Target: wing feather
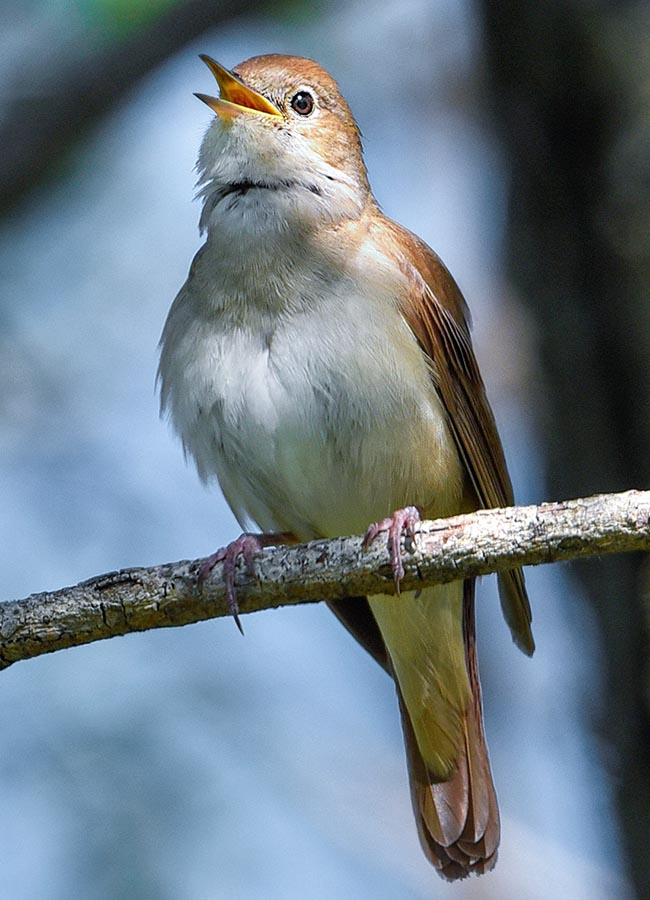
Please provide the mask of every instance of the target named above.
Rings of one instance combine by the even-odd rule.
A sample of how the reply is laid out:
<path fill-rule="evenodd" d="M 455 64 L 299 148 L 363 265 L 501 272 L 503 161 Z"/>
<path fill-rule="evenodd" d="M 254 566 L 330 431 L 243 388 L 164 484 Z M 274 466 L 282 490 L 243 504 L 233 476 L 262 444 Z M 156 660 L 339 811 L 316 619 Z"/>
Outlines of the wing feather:
<path fill-rule="evenodd" d="M 429 360 L 432 377 L 447 413 L 449 423 L 471 484 L 477 508 L 506 507 L 515 502 L 501 442 L 472 347 L 469 329 L 469 314 L 462 294 L 455 281 L 440 259 L 424 242 L 392 221 L 384 218 L 376 237 L 393 256 L 408 280 L 409 288 L 401 302 L 401 312 Z M 521 568 L 499 574 L 499 590 L 504 616 L 517 646 L 529 656 L 535 649 L 531 627 L 531 612 Z"/>

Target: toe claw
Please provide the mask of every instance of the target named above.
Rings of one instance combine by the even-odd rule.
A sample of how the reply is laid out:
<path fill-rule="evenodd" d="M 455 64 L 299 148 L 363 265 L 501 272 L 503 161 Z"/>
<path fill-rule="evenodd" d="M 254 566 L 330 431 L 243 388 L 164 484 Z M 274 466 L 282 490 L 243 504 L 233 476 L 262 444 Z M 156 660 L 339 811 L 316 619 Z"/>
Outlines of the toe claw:
<path fill-rule="evenodd" d="M 387 532 L 391 565 L 396 591 L 399 595 L 400 585 L 405 573 L 403 565 L 401 544 L 403 535 L 411 541 L 415 539 L 415 531 L 417 523 L 421 520 L 420 513 L 416 507 L 412 506 L 397 510 L 389 517 L 379 522 L 373 523 L 369 526 L 363 539 L 362 545 L 365 550 L 380 532 Z"/>
<path fill-rule="evenodd" d="M 239 615 L 239 608 L 236 595 L 235 582 L 236 567 L 238 558 L 242 555 L 246 569 L 249 574 L 254 574 L 254 568 L 253 564 L 256 553 L 266 547 L 295 541 L 294 536 L 287 533 L 269 534 L 261 534 L 243 533 L 241 536 L 205 559 L 198 572 L 198 582 L 201 586 L 218 563 L 223 563 L 223 576 L 229 610 L 242 636 L 244 632 Z"/>

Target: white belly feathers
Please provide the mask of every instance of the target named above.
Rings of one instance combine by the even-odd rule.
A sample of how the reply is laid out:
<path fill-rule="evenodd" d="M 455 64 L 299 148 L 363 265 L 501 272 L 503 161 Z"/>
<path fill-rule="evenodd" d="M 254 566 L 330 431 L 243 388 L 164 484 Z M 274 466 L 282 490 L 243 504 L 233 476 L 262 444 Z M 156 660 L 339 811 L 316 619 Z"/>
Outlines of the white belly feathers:
<path fill-rule="evenodd" d="M 400 341 L 387 339 L 388 318 L 382 305 L 366 303 L 362 295 L 320 297 L 318 302 L 275 318 L 272 331 L 267 316 L 249 317 L 235 329 L 217 316 L 198 312 L 190 283 L 176 300 L 163 336 L 162 373 L 162 401 L 204 479 L 216 476 L 243 528 L 253 523 L 264 531 L 291 531 L 302 539 L 364 532 L 368 524 L 407 504 L 417 505 L 428 515 L 444 515 L 456 509 L 462 492 L 462 473 L 455 446 L 423 357 L 405 321 Z M 441 481 L 436 473 L 449 471 L 449 459 L 458 476 Z M 394 326 L 396 315 L 391 309 L 390 322 Z M 405 365 L 412 371 L 404 378 Z"/>

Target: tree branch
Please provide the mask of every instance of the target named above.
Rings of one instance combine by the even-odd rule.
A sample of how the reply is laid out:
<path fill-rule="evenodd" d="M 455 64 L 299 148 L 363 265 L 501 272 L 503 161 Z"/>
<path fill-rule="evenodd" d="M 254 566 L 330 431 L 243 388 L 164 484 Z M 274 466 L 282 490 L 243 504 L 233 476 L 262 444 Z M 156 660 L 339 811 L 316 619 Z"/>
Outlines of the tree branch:
<path fill-rule="evenodd" d="M 609 553 L 650 550 L 650 491 L 627 492 L 535 506 L 480 511 L 444 520 L 421 522 L 414 546 L 406 548 L 404 590 L 507 569 L 517 565 L 533 565 Z M 200 588 L 196 580 L 202 559 L 109 573 L 55 592 L 35 594 L 23 600 L 0 603 L 0 669 L 18 661 L 80 644 L 147 629 L 183 625 L 229 614 L 220 565 Z M 236 578 L 237 597 L 242 614 L 292 604 L 395 592 L 385 540 L 377 540 L 364 552 L 360 537 L 315 541 L 299 546 L 281 547 L 258 554 L 252 575 L 239 565 Z"/>

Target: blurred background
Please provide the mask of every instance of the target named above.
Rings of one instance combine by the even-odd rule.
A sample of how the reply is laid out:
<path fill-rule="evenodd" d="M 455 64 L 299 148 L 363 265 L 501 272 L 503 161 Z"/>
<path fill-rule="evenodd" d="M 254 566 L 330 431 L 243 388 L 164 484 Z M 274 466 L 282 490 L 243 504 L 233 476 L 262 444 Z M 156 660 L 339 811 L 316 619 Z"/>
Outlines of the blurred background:
<path fill-rule="evenodd" d="M 196 54 L 206 51 L 228 67 L 258 53 L 281 52 L 314 57 L 336 76 L 362 128 L 372 185 L 384 211 L 426 239 L 449 265 L 473 309 L 475 346 L 504 441 L 518 500 L 526 503 L 648 485 L 650 464 L 650 10 L 647 3 L 588 0 L 343 2 L 191 0 L 4 0 L 0 9 L 0 439 L 2 599 L 60 587 L 111 569 L 206 555 L 239 532 L 220 494 L 203 488 L 158 412 L 154 388 L 158 340 L 165 314 L 200 244 L 193 192 L 195 155 L 211 114 L 191 93 L 216 89 Z M 440 882 L 419 851 L 410 805 L 393 685 L 323 607 L 292 608 L 246 617 L 244 639 L 229 620 L 130 636 L 19 664 L 0 674 L 0 859 L 3 895 L 14 900 L 288 900 L 466 898 L 597 900 L 650 897 L 650 756 L 647 573 L 642 559 L 632 556 L 528 571 L 538 652 L 531 662 L 517 653 L 501 621 L 492 578 L 479 587 L 479 641 L 488 737 L 503 819 L 502 851 L 494 874 L 451 886 Z"/>

